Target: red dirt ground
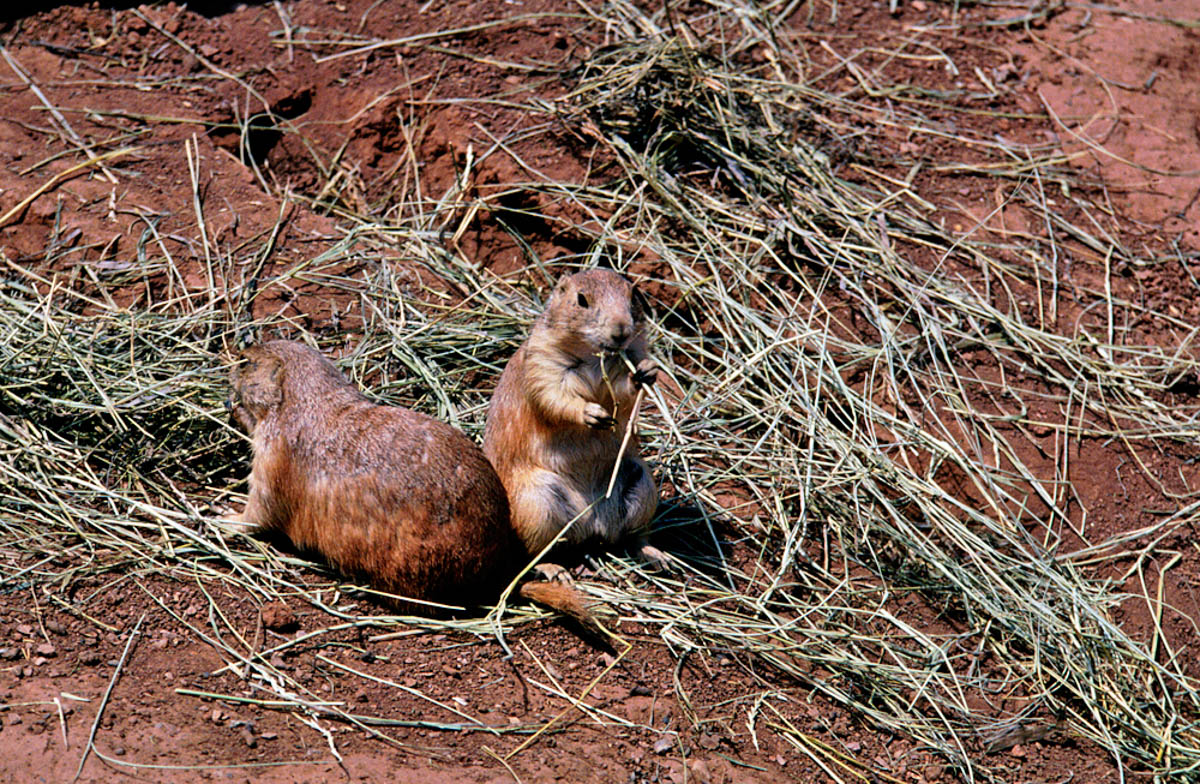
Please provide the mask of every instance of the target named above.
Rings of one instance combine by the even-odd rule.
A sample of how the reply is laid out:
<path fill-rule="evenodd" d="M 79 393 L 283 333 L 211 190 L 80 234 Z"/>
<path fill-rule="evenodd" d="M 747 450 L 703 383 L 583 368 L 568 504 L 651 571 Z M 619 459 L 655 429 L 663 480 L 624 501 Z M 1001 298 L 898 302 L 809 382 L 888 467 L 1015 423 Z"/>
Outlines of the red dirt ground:
<path fill-rule="evenodd" d="M 240 74 L 276 112 L 297 124 L 327 158 L 344 145 L 341 164 L 360 173 L 367 191 L 346 196 L 368 202 L 384 198 L 414 149 L 426 193 L 442 193 L 466 154 L 530 121 L 509 108 L 446 100 L 555 92 L 555 80 L 498 65 L 497 61 L 578 63 L 601 33 L 576 33 L 573 4 L 544 0 L 438 3 L 325 0 L 193 10 L 181 5 L 59 5 L 7 22 L 0 35 L 9 57 L 0 67 L 0 248 L 12 264 L 76 275 L 132 262 L 151 225 L 169 252 L 195 259 L 199 231 L 186 147 L 192 145 L 210 239 L 231 253 L 273 230 L 284 186 L 304 194 L 325 181 L 293 136 L 256 138 L 253 151 L 270 192 L 239 158 L 239 135 L 228 126 L 256 107 L 242 86 L 213 74 Z M 198 630 L 207 630 L 208 603 L 197 586 L 129 572 L 75 586 L 76 615 L 28 591 L 7 596 L 0 612 L 0 775 L 10 782 L 67 781 L 75 774 L 96 711 L 136 624 L 146 617 L 112 694 L 80 780 L 500 782 L 756 782 L 825 780 L 825 774 L 775 735 L 747 727 L 745 705 L 725 703 L 753 689 L 753 678 L 727 660 L 685 659 L 677 675 L 692 704 L 681 706 L 672 680 L 676 664 L 649 630 L 625 624 L 634 648 L 592 693 L 599 708 L 658 730 L 601 728 L 577 712 L 508 762 L 498 761 L 525 738 L 421 726 L 388 728 L 399 748 L 356 728 L 329 724 L 344 763 L 335 763 L 326 737 L 291 714 L 175 693 L 177 688 L 252 696 L 216 653 L 151 600 L 151 593 Z M 1138 0 L 1120 14 L 1074 7 L 1032 23 L 947 30 L 937 40 L 961 67 L 950 75 L 937 63 L 888 63 L 890 78 L 938 86 L 993 82 L 1008 116 L 979 117 L 974 128 L 1018 140 L 1054 140 L 1109 198 L 1109 229 L 1137 250 L 1200 251 L 1200 31 L 1163 24 L 1150 17 L 1195 17 L 1195 2 Z M 558 624 L 548 623 L 515 634 L 513 662 L 503 661 L 497 645 L 437 635 L 379 641 L 362 628 L 290 653 L 280 662 L 313 692 L 371 705 L 372 714 L 413 722 L 455 722 L 456 714 L 393 688 L 363 688 L 317 655 L 465 708 L 499 726 L 533 726 L 567 706 L 546 690 L 552 678 L 576 694 L 604 668 L 603 656 Z M 1089 530 L 1096 538 L 1145 525 L 1162 494 L 1119 446 L 1084 441 L 1068 447 Z M 831 51 L 849 52 L 951 20 L 950 5 L 916 0 L 888 15 L 886 3 L 843 4 L 835 22 L 824 2 L 797 13 L 791 24 L 811 34 L 814 66 L 832 63 Z M 873 734 L 840 709 L 797 688 L 789 714 L 800 729 L 905 782 L 941 782 L 951 775 L 910 741 Z M 1029 230 L 1030 217 L 984 179 L 923 173 L 913 185 L 957 229 L 1006 236 Z M 1046 740 L 1000 750 L 994 764 L 1015 781 L 1116 781 L 1116 767 L 1102 751 L 1084 742 Z M 1163 576 L 1167 638 L 1195 664 L 1200 597 L 1200 555 L 1186 530 L 1165 545 L 1182 556 Z M 547 14 L 434 42 L 319 60 L 309 48 L 289 47 L 280 30 L 347 31 L 386 40 L 515 15 Z M 65 178 L 22 210 L 10 210 L 77 158 L 43 160 L 70 149 L 31 81 L 82 140 L 137 144 L 137 152 L 107 161 L 112 181 L 90 169 Z M 1185 275 L 1147 267 L 1115 278 L 1123 294 L 1156 299 L 1159 308 L 1192 322 L 1200 321 L 1200 298 Z M 272 264 L 310 257 L 339 238 L 337 217 L 291 203 Z M 483 212 L 460 238 L 462 252 L 502 274 L 524 265 L 521 249 Z M 294 606 L 295 630 L 277 623 L 279 610 L 245 598 L 231 624 L 259 646 L 324 624 L 311 608 Z M 1200 476 L 1195 447 L 1143 455 L 1149 472 L 1174 493 L 1193 493 Z M 561 180 L 581 179 L 588 163 L 565 142 L 559 148 L 518 147 L 527 162 Z M 329 317 L 318 291 L 295 297 L 264 294 L 255 306 L 263 312 L 289 308 L 311 325 Z M 492 156 L 475 181 L 481 193 L 523 176 L 510 159 Z M 1130 600 L 1119 618 L 1135 634 L 1148 635 L 1153 619 L 1145 602 Z M 895 138 L 895 159 L 936 158 L 939 144 Z M 967 6 L 958 22 L 1021 16 L 1026 10 L 1016 3 L 986 11 Z M 573 249 L 571 235 L 549 234 L 537 249 L 547 259 Z M 1044 455 L 1026 455 L 1031 466 L 1053 467 L 1058 446 L 1047 428 Z M 1175 346 L 1182 337 L 1164 330 L 1144 337 Z M 181 286 L 206 285 L 198 267 Z M 1145 577 L 1155 583 L 1162 563 L 1154 562 Z"/>

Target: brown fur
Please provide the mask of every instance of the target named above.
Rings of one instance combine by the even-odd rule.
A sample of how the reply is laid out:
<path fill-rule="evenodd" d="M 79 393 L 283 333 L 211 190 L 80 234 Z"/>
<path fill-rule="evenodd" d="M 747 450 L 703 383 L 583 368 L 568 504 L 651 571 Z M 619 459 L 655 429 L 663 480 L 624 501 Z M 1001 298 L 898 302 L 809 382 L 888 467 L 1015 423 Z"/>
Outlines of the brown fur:
<path fill-rule="evenodd" d="M 563 540 L 572 545 L 595 539 L 612 544 L 633 535 L 642 546 L 642 554 L 654 561 L 664 557 L 641 540 L 657 505 L 657 489 L 645 464 L 637 457 L 638 445 L 636 434 L 630 440 L 611 499 L 604 497 L 630 417 L 637 387 L 653 383 L 657 370 L 647 355 L 642 304 L 631 283 L 613 271 L 597 269 L 562 277 L 528 338 L 506 365 L 490 404 L 483 448 L 508 492 L 513 525 L 529 552 L 537 553 L 579 514 Z M 631 374 L 626 359 L 637 369 Z"/>
<path fill-rule="evenodd" d="M 597 641 L 603 642 L 606 635 L 597 623 L 595 617 L 572 584 L 553 581 L 526 581 L 519 587 L 519 594 L 525 599 L 554 609 L 572 618 L 582 625 L 584 629 L 596 637 Z"/>
<path fill-rule="evenodd" d="M 249 496 L 242 522 L 254 528 L 280 531 L 299 548 L 318 552 L 343 573 L 366 580 L 379 589 L 413 599 L 470 606 L 493 599 L 525 561 L 525 552 L 512 530 L 504 488 L 480 449 L 458 429 L 408 409 L 373 404 L 319 352 L 292 341 L 273 341 L 246 349 L 232 372 L 231 412 L 252 437 L 253 455 Z M 563 610 L 573 615 L 585 611 L 576 593 Z"/>

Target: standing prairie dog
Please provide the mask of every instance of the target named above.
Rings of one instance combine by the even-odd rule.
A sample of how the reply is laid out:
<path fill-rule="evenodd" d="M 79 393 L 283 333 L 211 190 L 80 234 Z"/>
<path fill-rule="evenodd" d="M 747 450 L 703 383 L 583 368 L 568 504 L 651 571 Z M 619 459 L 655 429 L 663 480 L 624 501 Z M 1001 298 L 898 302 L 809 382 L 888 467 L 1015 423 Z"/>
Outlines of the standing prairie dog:
<path fill-rule="evenodd" d="M 392 594 L 417 600 L 472 606 L 492 600 L 526 560 L 524 549 L 512 530 L 504 487 L 479 448 L 459 430 L 416 411 L 372 403 L 320 353 L 297 342 L 278 340 L 247 348 L 231 373 L 230 411 L 252 437 L 253 454 L 248 502 L 240 524 L 251 528 L 280 531 L 299 548 L 318 552 L 339 570 Z M 587 621 L 588 615 L 575 591 L 556 584 L 525 583 L 521 594 Z"/>
<path fill-rule="evenodd" d="M 507 489 L 513 526 L 531 554 L 541 551 L 574 519 L 562 541 L 575 546 L 593 539 L 612 544 L 633 537 L 642 559 L 663 565 L 668 557 L 645 542 L 645 534 L 658 502 L 657 488 L 645 464 L 637 456 L 637 434 L 630 439 L 611 497 L 605 497 L 632 410 L 637 388 L 654 383 L 658 370 L 647 354 L 641 298 L 629 281 L 611 270 L 597 269 L 564 276 L 557 284 L 543 313 L 536 319 L 529 336 L 506 365 L 490 403 L 482 448 Z"/>

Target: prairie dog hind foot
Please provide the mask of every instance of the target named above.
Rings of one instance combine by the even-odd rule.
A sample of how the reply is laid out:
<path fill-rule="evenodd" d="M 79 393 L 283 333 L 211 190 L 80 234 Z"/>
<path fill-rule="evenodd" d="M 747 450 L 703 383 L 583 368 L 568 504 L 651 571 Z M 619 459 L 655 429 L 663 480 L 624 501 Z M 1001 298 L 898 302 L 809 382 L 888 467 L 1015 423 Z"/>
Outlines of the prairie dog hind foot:
<path fill-rule="evenodd" d="M 632 550 L 633 555 L 642 563 L 650 568 L 668 572 L 676 571 L 681 564 L 678 558 L 665 552 L 643 540 L 637 542 Z"/>
<path fill-rule="evenodd" d="M 542 562 L 534 566 L 532 571 L 543 581 L 550 582 L 556 582 L 568 585 L 574 585 L 575 581 L 569 570 L 562 566 L 555 563 Z"/>

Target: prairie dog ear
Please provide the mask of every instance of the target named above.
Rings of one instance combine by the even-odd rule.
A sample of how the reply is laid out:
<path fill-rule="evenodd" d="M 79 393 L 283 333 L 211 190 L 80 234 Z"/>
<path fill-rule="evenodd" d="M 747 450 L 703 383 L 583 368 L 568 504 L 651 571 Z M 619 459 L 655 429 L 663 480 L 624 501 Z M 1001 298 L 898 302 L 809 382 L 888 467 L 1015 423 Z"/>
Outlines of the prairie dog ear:
<path fill-rule="evenodd" d="M 251 410 L 258 418 L 269 409 L 282 403 L 283 362 L 277 356 L 257 346 L 251 346 L 241 353 L 241 366 L 235 370 L 234 391 L 241 404 Z"/>
<path fill-rule="evenodd" d="M 631 309 L 635 318 L 640 318 L 646 315 L 649 311 L 649 303 L 647 298 L 636 285 L 631 285 Z"/>

